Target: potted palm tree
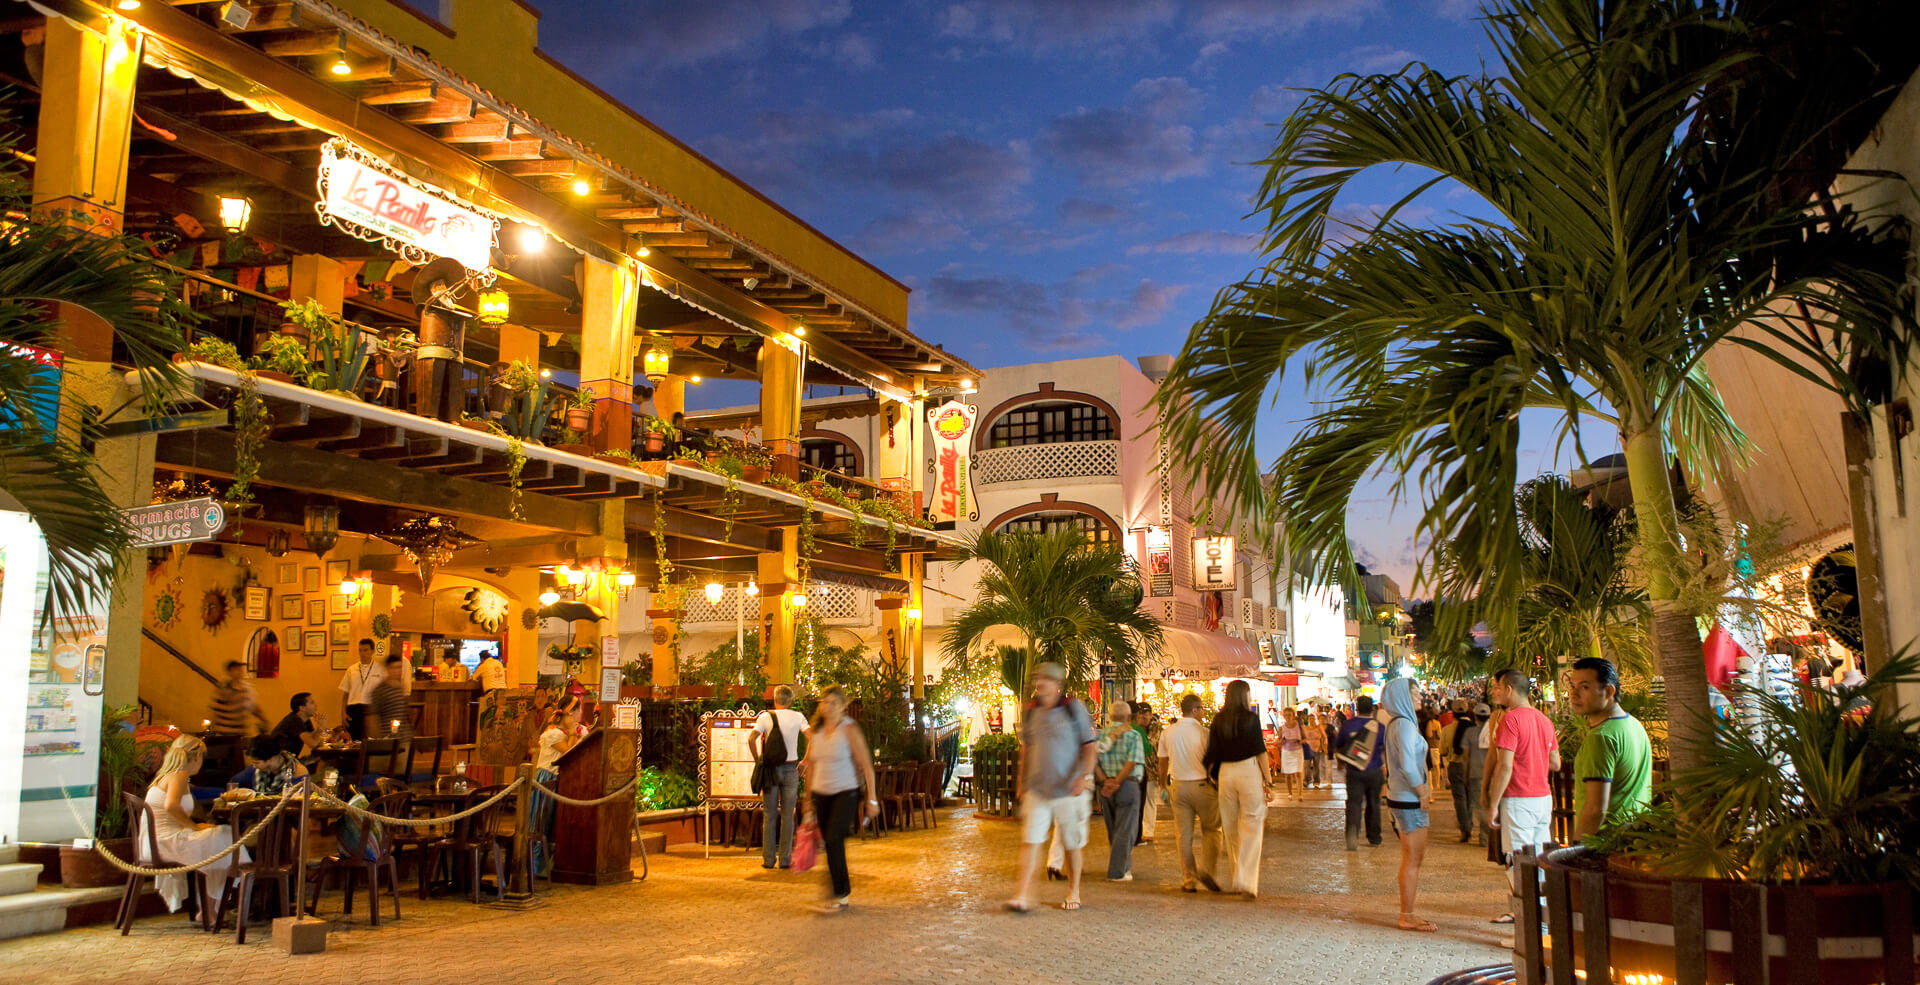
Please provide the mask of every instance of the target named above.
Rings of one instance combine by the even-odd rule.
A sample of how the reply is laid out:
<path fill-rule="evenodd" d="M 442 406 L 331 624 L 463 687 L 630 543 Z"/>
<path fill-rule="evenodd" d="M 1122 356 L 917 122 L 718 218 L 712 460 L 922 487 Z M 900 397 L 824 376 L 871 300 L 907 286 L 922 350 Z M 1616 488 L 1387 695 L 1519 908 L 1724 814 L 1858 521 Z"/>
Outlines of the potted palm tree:
<path fill-rule="evenodd" d="M 594 390 L 588 386 L 582 386 L 569 398 L 566 408 L 566 427 L 576 432 L 585 433 L 591 428 L 595 401 Z"/>
<path fill-rule="evenodd" d="M 99 760 L 99 793 L 96 799 L 95 841 L 119 859 L 133 860 L 134 840 L 129 818 L 120 794 L 130 786 L 145 779 L 145 771 L 133 731 L 138 709 L 134 705 L 108 709 L 102 726 Z M 92 848 L 60 847 L 61 883 L 69 889 L 116 885 L 126 876 Z"/>

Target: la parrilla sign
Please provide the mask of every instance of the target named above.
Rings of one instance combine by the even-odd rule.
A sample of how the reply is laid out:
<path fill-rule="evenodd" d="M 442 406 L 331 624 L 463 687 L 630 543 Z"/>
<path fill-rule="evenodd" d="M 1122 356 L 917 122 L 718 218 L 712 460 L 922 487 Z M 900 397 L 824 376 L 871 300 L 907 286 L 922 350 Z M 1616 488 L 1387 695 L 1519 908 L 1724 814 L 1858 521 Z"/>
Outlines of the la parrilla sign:
<path fill-rule="evenodd" d="M 397 173 L 354 144 L 336 137 L 322 146 L 318 178 L 320 220 L 357 237 L 389 246 L 411 262 L 424 263 L 432 257 L 446 257 L 477 273 L 488 274 L 499 223 L 496 218 L 454 199 L 451 195 Z"/>

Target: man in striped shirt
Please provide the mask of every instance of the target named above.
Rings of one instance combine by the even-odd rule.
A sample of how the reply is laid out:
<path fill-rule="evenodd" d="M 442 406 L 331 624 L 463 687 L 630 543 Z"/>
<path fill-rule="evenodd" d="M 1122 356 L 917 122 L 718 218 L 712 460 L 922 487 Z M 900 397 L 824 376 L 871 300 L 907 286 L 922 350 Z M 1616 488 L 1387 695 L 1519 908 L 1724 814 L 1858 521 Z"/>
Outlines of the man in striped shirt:
<path fill-rule="evenodd" d="M 246 679 L 246 665 L 243 661 L 231 660 L 225 666 L 226 679 L 215 686 L 209 713 L 209 730 L 216 734 L 247 735 L 250 731 L 248 720 L 249 714 L 258 721 L 264 732 L 271 724 L 259 708 L 257 697 Z"/>
<path fill-rule="evenodd" d="M 372 696 L 375 735 L 406 740 L 412 737 L 411 714 L 403 684 L 403 675 L 407 666 L 406 659 L 396 654 L 387 657 L 385 667 L 385 678 L 375 687 Z"/>

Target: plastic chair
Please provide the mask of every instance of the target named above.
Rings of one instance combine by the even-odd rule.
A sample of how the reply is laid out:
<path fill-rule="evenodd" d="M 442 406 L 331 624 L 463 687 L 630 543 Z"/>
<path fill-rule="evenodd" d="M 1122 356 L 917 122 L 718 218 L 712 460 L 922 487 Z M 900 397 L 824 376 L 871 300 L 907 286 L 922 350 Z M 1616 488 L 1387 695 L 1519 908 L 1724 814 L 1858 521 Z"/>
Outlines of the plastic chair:
<path fill-rule="evenodd" d="M 343 914 L 351 915 L 355 882 L 362 871 L 367 872 L 371 926 L 379 926 L 379 896 L 381 871 L 385 870 L 395 908 L 394 919 L 400 919 L 397 861 L 393 853 L 392 835 L 387 825 L 364 819 L 366 838 L 360 850 L 349 855 L 344 846 L 341 852 L 321 860 L 315 876 L 310 911 L 316 907 L 329 875 L 337 871 L 345 871 L 346 877 L 343 899 Z M 408 794 L 400 793 L 382 797 L 372 802 L 367 809 L 375 814 L 391 817 L 405 817 Z"/>
<path fill-rule="evenodd" d="M 138 864 L 159 867 L 181 865 L 180 861 L 162 856 L 158 847 L 153 810 L 143 797 L 123 790 L 122 797 L 137 841 L 145 839 L 147 862 Z M 116 923 L 123 937 L 128 934 L 138 907 L 140 886 L 146 877 L 136 873 L 129 873 L 121 901 Z M 200 917 L 203 929 L 208 929 L 207 922 L 209 915 L 201 912 L 200 902 L 204 891 L 204 877 L 199 869 L 187 873 L 188 889 L 185 908 L 190 919 Z M 141 856 L 135 852 L 135 860 Z"/>
<path fill-rule="evenodd" d="M 236 943 L 245 944 L 254 887 L 258 880 L 272 880 L 277 888 L 276 915 L 291 914 L 291 881 L 295 874 L 294 866 L 296 830 L 288 822 L 289 812 L 283 812 L 262 828 L 250 850 L 250 862 L 234 863 L 229 870 L 231 879 L 236 880 L 222 896 L 214 921 L 215 927 L 222 926 L 229 899 L 237 897 L 236 924 Z M 272 811 L 276 804 L 272 799 L 238 803 L 232 811 L 230 822 L 235 841 Z"/>

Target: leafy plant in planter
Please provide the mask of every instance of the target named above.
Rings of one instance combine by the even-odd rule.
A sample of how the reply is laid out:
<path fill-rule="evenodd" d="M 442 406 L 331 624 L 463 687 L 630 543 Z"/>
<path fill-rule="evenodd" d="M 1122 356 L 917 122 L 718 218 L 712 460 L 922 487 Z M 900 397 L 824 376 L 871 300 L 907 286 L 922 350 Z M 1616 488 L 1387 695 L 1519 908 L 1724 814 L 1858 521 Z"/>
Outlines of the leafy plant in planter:
<path fill-rule="evenodd" d="M 510 494 L 510 519 L 519 520 L 523 518 L 523 512 L 521 508 L 522 476 L 527 459 L 522 439 L 509 434 L 506 438 L 508 465 L 508 478 Z"/>
<path fill-rule="evenodd" d="M 304 340 L 311 340 L 319 333 L 327 329 L 334 320 L 334 316 L 313 297 L 300 302 L 290 300 L 279 303 L 284 315 L 282 332 Z M 288 332 L 290 326 L 294 331 Z"/>
<path fill-rule="evenodd" d="M 604 451 L 596 452 L 594 457 L 629 466 L 636 466 L 640 465 L 640 459 L 629 451 L 622 449 L 611 449 Z"/>
<path fill-rule="evenodd" d="M 668 443 L 678 441 L 681 432 L 670 421 L 657 417 L 646 417 L 643 422 L 643 448 L 650 454 L 658 454 L 664 451 Z"/>
<path fill-rule="evenodd" d="M 757 636 L 748 636 L 743 651 L 738 652 L 734 642 L 729 640 L 702 655 L 682 670 L 682 683 L 712 685 L 721 690 L 744 685 L 750 695 L 764 693 L 769 681 L 761 667 L 762 656 Z"/>
<path fill-rule="evenodd" d="M 574 431 L 584 432 L 591 428 L 595 397 L 593 389 L 587 386 L 582 386 L 567 399 L 566 414 L 566 426 Z"/>
<path fill-rule="evenodd" d="M 295 336 L 280 334 L 271 334 L 262 338 L 250 363 L 251 368 L 257 372 L 278 374 L 293 382 L 316 388 L 323 380 L 323 374 L 314 368 L 310 361 L 308 346 Z"/>
<path fill-rule="evenodd" d="M 523 360 L 516 360 L 499 376 L 499 383 L 511 394 L 501 424 L 508 433 L 523 440 L 538 442 L 550 412 L 549 383 L 539 375 L 538 368 Z"/>
<path fill-rule="evenodd" d="M 319 388 L 358 399 L 359 390 L 370 362 L 372 349 L 361 327 L 336 319 L 329 318 L 313 330 L 314 349 L 320 360 Z"/>
<path fill-rule="evenodd" d="M 242 371 L 242 384 L 232 406 L 233 429 L 235 441 L 235 457 L 234 476 L 226 491 L 225 498 L 238 518 L 244 508 L 254 502 L 250 484 L 258 477 L 260 466 L 258 454 L 271 433 L 271 418 L 264 401 L 258 396 L 255 377 L 249 372 Z"/>
<path fill-rule="evenodd" d="M 121 795 L 130 781 L 138 781 L 144 778 L 145 772 L 131 724 L 139 712 L 136 706 L 128 705 L 108 709 L 103 720 L 99 760 L 99 770 L 106 794 L 97 815 L 96 837 L 104 839 L 122 838 L 128 834 L 128 818 Z"/>
<path fill-rule="evenodd" d="M 246 363 L 232 344 L 215 336 L 202 334 L 196 337 L 188 347 L 185 355 L 189 360 L 217 366 L 238 372 L 245 371 Z"/>
<path fill-rule="evenodd" d="M 635 809 L 642 812 L 689 807 L 699 803 L 699 787 L 697 781 L 681 772 L 645 766 L 640 772 L 635 784 Z"/>

